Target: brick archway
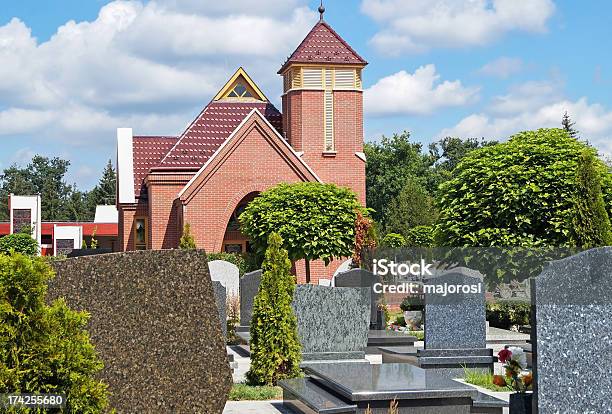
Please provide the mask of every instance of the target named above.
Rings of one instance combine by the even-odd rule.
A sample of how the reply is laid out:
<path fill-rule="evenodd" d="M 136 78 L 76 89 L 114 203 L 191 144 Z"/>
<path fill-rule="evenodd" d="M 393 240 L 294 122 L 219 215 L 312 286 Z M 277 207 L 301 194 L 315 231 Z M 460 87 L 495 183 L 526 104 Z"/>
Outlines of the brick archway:
<path fill-rule="evenodd" d="M 238 217 L 247 205 L 256 197 L 260 194 L 260 191 L 253 191 L 249 192 L 237 202 L 230 204 L 236 206 L 232 209 L 226 222 L 227 222 L 225 233 L 222 240 L 221 251 L 237 253 L 244 253 L 250 251 L 250 245 L 247 237 L 240 231 Z"/>

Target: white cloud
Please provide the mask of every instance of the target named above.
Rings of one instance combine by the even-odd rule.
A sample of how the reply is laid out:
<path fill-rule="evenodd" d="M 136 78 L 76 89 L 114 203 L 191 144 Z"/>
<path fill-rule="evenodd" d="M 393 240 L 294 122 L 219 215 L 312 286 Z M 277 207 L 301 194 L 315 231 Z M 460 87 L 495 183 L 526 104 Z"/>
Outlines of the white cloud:
<path fill-rule="evenodd" d="M 372 44 L 383 53 L 392 54 L 414 51 L 421 51 L 434 47 L 458 47 L 487 44 L 512 31 L 522 31 L 540 33 L 545 31 L 547 22 L 556 9 L 552 0 L 383 0 L 362 0 L 361 11 L 371 17 L 383 27 L 371 40 Z"/>
<path fill-rule="evenodd" d="M 450 81 L 440 81 L 440 75 L 436 73 L 436 67 L 432 64 L 420 67 L 412 74 L 405 71 L 401 71 L 389 76 L 382 78 L 364 92 L 364 109 L 366 114 L 379 116 L 386 115 L 411 114 L 428 114 L 439 108 L 465 105 L 476 100 L 478 92 L 477 88 L 463 86 L 460 80 Z"/>
<path fill-rule="evenodd" d="M 497 59 L 484 65 L 479 71 L 482 75 L 505 79 L 512 75 L 513 75 L 522 71 L 524 65 L 522 60 L 518 58 L 505 57 L 501 57 Z"/>
<path fill-rule="evenodd" d="M 560 127 L 563 114 L 567 111 L 575 122 L 581 138 L 586 139 L 604 153 L 608 155 L 612 154 L 612 108 L 607 108 L 597 103 L 590 103 L 586 97 L 582 97 L 576 100 L 560 99 L 544 103 L 538 106 L 533 102 L 525 104 L 523 110 L 519 110 L 522 101 L 512 102 L 508 97 L 512 94 L 505 96 L 504 105 L 512 109 L 505 112 L 498 111 L 497 113 L 487 112 L 475 113 L 464 118 L 453 127 L 444 129 L 437 135 L 441 136 L 480 137 L 502 140 L 520 131 L 549 127 Z M 556 96 L 556 92 L 548 96 Z"/>
<path fill-rule="evenodd" d="M 12 136 L 43 137 L 71 145 L 93 146 L 105 143 L 111 156 L 115 127 L 132 126 L 136 133 L 177 134 L 189 122 L 241 64 L 272 98 L 279 95 L 283 83 L 276 72 L 288 54 L 297 46 L 316 20 L 316 13 L 308 9 L 305 0 L 265 0 L 261 3 L 242 0 L 228 0 L 211 4 L 193 0 L 154 0 L 149 2 L 116 0 L 102 7 L 96 20 L 80 22 L 68 21 L 47 41 L 39 44 L 25 24 L 16 18 L 0 28 L 0 133 L 6 139 Z"/>

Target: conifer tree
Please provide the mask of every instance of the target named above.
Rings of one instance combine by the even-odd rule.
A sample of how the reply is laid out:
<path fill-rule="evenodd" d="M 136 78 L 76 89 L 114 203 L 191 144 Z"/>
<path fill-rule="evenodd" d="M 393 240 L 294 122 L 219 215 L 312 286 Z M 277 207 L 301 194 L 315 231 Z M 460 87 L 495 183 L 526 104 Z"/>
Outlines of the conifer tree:
<path fill-rule="evenodd" d="M 612 245 L 612 226 L 605 205 L 601 187 L 601 177 L 596 168 L 596 158 L 592 150 L 584 150 L 581 155 L 579 160 L 576 177 L 576 192 L 574 197 L 573 240 L 576 246 L 586 249 L 596 247 Z"/>
<path fill-rule="evenodd" d="M 261 384 L 272 385 L 283 379 L 295 377 L 300 375 L 301 347 L 298 337 L 297 328 L 297 320 L 291 305 L 295 288 L 295 281 L 290 272 L 291 266 L 287 251 L 282 248 L 282 237 L 276 233 L 271 233 L 268 240 L 268 246 L 262 268 L 263 272 L 259 289 L 254 301 L 252 318 L 250 330 L 251 336 L 250 346 L 251 356 L 251 366 L 246 378 L 252 385 Z"/>
<path fill-rule="evenodd" d="M 562 126 L 565 131 L 573 138 L 577 138 L 579 133 L 579 131 L 575 129 L 575 122 L 571 120 L 571 119 L 569 115 L 566 110 L 562 118 Z"/>
<path fill-rule="evenodd" d="M 183 233 L 180 239 L 179 244 L 179 249 L 195 249 L 197 248 L 195 240 L 192 234 L 191 235 L 190 224 L 186 222 L 183 229 Z"/>

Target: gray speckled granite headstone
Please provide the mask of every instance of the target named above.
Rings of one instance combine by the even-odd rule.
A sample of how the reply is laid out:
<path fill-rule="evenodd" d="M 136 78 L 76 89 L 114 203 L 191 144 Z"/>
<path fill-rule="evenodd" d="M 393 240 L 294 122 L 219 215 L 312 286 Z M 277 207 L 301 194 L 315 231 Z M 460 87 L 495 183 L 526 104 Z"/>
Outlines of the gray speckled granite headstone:
<path fill-rule="evenodd" d="M 226 288 L 218 281 L 212 281 L 213 288 L 215 296 L 215 300 L 219 314 L 219 318 L 221 322 L 221 328 L 225 337 L 227 336 L 227 328 L 226 303 Z"/>
<path fill-rule="evenodd" d="M 252 315 L 254 299 L 258 291 L 261 280 L 262 270 L 258 270 L 245 274 L 240 280 L 240 326 L 249 326 L 252 318 Z"/>
<path fill-rule="evenodd" d="M 551 262 L 535 280 L 531 302 L 536 306 L 535 327 L 532 331 L 532 341 L 534 345 L 537 397 L 533 399 L 541 414 L 556 413 L 612 413 L 612 246 L 590 250 L 562 260 Z"/>
<path fill-rule="evenodd" d="M 370 321 L 371 329 L 376 329 L 380 328 L 377 317 L 377 307 L 383 295 L 375 293 L 372 287 L 375 283 L 379 282 L 379 277 L 367 270 L 356 268 L 336 275 L 334 279 L 334 283 L 336 287 L 352 287 L 367 288 L 370 293 Z"/>
<path fill-rule="evenodd" d="M 297 318 L 299 339 L 302 345 L 303 360 L 344 359 L 355 359 L 364 358 L 364 351 L 367 344 L 370 306 L 368 289 L 362 288 L 330 287 L 310 285 L 298 285 L 294 294 L 293 307 Z"/>
<path fill-rule="evenodd" d="M 465 268 L 456 268 L 439 275 L 426 281 L 426 285 L 472 285 L 481 284 L 481 291 L 477 294 L 470 293 L 450 294 L 446 296 L 439 294 L 425 294 L 425 349 L 470 349 L 486 347 L 486 324 L 485 289 L 482 283 L 483 275 L 476 271 Z"/>

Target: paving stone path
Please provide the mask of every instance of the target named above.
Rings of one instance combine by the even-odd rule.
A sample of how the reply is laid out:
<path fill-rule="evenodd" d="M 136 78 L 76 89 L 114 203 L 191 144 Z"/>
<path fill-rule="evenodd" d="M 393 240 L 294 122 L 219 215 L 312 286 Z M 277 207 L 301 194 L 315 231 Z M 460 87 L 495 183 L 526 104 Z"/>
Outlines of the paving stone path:
<path fill-rule="evenodd" d="M 295 414 L 294 412 L 286 408 L 282 407 L 282 401 L 228 401 L 222 414 Z"/>

